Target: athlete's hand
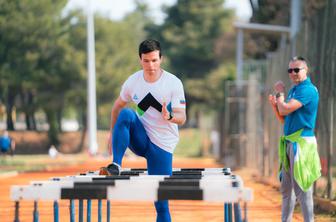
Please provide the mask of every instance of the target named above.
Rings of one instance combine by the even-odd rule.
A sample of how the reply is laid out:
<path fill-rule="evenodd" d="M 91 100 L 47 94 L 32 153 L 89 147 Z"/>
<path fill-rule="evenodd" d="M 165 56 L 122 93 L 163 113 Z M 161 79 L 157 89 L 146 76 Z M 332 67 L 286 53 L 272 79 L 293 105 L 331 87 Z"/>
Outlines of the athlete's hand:
<path fill-rule="evenodd" d="M 276 106 L 276 97 L 274 95 L 270 94 L 268 98 L 270 103 L 272 106 Z"/>
<path fill-rule="evenodd" d="M 168 120 L 170 117 L 170 113 L 167 108 L 166 103 L 167 102 L 163 102 L 162 109 L 162 115 L 163 119 Z"/>
<path fill-rule="evenodd" d="M 274 85 L 274 89 L 276 93 L 283 92 L 285 92 L 285 86 L 283 82 L 281 81 L 277 81 Z"/>

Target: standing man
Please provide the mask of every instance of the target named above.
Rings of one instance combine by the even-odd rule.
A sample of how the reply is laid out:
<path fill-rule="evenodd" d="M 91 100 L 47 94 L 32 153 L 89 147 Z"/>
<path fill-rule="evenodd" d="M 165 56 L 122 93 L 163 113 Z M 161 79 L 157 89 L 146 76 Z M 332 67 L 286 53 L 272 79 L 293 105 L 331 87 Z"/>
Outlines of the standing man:
<path fill-rule="evenodd" d="M 113 154 L 113 163 L 100 169 L 100 175 L 119 175 L 121 170 L 122 161 L 126 148 L 128 147 L 136 154 L 146 158 L 148 171 L 150 175 L 172 175 L 172 154 L 179 140 L 178 125 L 182 125 L 186 120 L 186 104 L 182 82 L 174 75 L 162 69 L 161 68 L 162 57 L 160 43 L 155 40 L 149 39 L 142 42 L 139 46 L 139 52 L 140 62 L 142 69 L 129 77 L 124 83 L 121 90 L 120 95 L 114 103 L 111 114 L 111 131 Z M 162 222 L 171 221 L 168 204 L 167 200 L 155 202 L 157 217 L 157 221 Z M 136 112 L 131 109 L 123 109 L 130 102 L 136 103 Z"/>
<path fill-rule="evenodd" d="M 318 107 L 319 97 L 318 90 L 312 83 L 309 77 L 307 77 L 308 69 L 308 65 L 304 58 L 300 57 L 295 57 L 290 60 L 288 69 L 289 77 L 294 85 L 289 91 L 285 99 L 285 87 L 282 81 L 275 83 L 274 88 L 276 95 L 270 95 L 269 100 L 277 117 L 284 125 L 284 136 L 281 137 L 279 149 L 280 175 L 282 199 L 282 222 L 291 221 L 296 199 L 297 198 L 300 203 L 305 222 L 309 222 L 314 221 L 313 204 L 313 197 L 312 184 L 321 176 L 320 169 L 321 171 L 320 161 L 317 149 L 317 144 L 314 132 Z"/>

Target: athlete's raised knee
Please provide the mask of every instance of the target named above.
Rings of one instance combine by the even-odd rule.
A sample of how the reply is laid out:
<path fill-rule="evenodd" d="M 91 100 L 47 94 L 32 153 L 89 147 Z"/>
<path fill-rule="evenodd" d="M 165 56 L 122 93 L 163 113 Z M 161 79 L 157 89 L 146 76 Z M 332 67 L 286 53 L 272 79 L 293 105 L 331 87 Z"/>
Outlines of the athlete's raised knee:
<path fill-rule="evenodd" d="M 121 110 L 118 116 L 118 121 L 125 122 L 125 121 L 127 122 L 131 121 L 134 117 L 135 114 L 133 110 L 129 108 L 125 108 Z"/>

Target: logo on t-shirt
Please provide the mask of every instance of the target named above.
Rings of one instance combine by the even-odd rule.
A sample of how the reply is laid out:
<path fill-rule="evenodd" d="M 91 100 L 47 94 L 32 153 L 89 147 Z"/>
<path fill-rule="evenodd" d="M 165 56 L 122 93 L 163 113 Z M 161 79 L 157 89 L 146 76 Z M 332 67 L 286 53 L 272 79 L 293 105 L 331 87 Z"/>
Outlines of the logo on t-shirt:
<path fill-rule="evenodd" d="M 135 93 L 133 97 L 134 100 L 138 100 L 139 99 L 137 95 Z"/>
<path fill-rule="evenodd" d="M 162 106 L 154 97 L 151 93 L 149 93 L 138 103 L 137 107 L 137 111 L 140 116 L 141 116 L 151 107 L 155 108 L 158 112 L 161 112 L 162 110 Z"/>

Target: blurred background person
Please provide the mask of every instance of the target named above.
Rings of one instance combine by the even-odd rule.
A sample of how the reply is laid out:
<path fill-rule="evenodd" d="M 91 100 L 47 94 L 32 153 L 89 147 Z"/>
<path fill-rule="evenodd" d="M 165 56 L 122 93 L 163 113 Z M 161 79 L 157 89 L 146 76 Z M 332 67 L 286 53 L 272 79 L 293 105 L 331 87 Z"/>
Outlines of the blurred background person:
<path fill-rule="evenodd" d="M 6 130 L 5 130 L 0 137 L 0 149 L 1 153 L 5 153 L 10 152 L 11 155 L 14 155 L 15 147 L 15 142 L 9 135 L 8 131 Z"/>

